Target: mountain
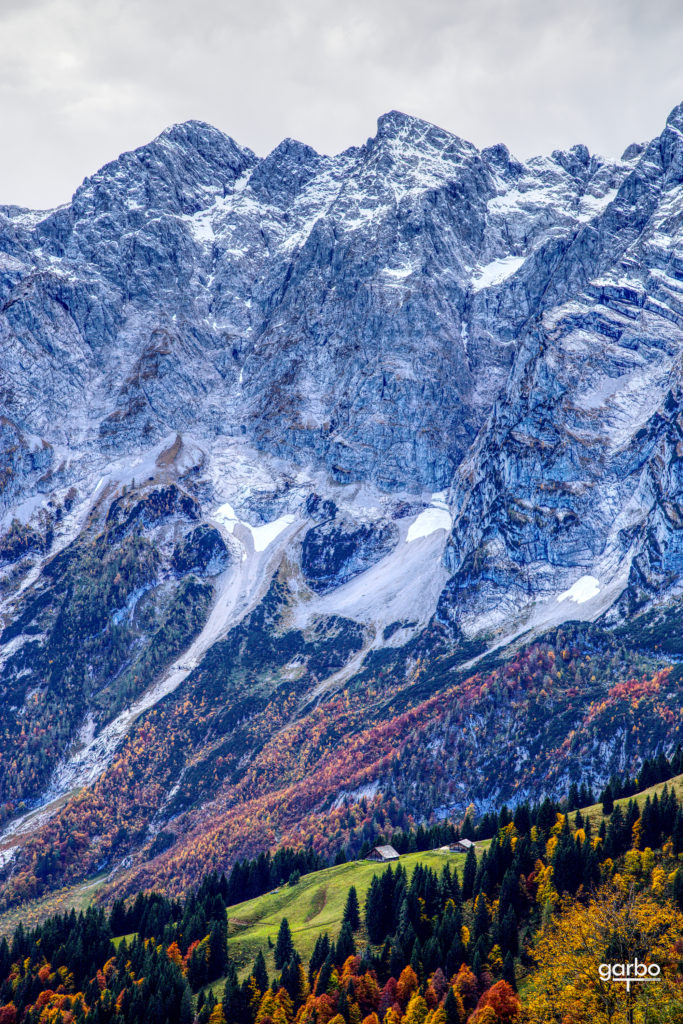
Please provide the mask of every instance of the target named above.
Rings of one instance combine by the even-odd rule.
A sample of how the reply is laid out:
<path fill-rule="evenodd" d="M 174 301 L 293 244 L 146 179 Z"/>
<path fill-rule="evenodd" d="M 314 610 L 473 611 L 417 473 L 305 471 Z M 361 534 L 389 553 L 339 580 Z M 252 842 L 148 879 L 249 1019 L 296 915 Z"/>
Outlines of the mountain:
<path fill-rule="evenodd" d="M 85 180 L 69 204 L 48 212 L 0 206 L 0 793 L 2 900 L 10 902 L 107 869 L 113 889 L 132 891 L 139 884 L 185 885 L 203 865 L 221 868 L 283 840 L 309 842 L 332 853 L 343 844 L 342 809 L 370 800 L 385 814 L 407 814 L 417 821 L 566 792 L 572 781 L 601 786 L 613 771 L 635 770 L 641 758 L 672 750 L 679 738 L 682 556 L 683 104 L 672 111 L 660 136 L 610 162 L 578 146 L 520 163 L 501 145 L 482 150 L 422 120 L 391 111 L 364 145 L 329 158 L 288 139 L 262 160 L 206 123 L 179 124 Z"/>

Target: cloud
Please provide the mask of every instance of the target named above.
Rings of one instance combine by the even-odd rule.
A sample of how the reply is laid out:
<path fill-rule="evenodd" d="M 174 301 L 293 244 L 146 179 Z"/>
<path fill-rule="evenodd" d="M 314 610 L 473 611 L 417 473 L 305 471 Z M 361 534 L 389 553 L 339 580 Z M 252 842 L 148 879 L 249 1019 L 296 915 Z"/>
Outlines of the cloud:
<path fill-rule="evenodd" d="M 269 0 L 119 0 L 4 0 L 0 14 L 0 33 L 7 42 L 0 65 L 0 113 L 4 135 L 0 159 L 0 201 L 45 207 L 66 200 L 83 177 L 125 149 L 144 143 L 169 124 L 191 117 L 207 120 L 262 154 L 287 135 L 296 137 L 331 153 L 366 140 L 379 114 L 394 107 L 424 117 L 483 146 L 501 140 L 522 157 L 583 141 L 592 149 L 616 155 L 631 141 L 659 133 L 669 110 L 683 98 L 683 21 L 677 0 L 577 0 L 571 5 L 555 0 Z"/>

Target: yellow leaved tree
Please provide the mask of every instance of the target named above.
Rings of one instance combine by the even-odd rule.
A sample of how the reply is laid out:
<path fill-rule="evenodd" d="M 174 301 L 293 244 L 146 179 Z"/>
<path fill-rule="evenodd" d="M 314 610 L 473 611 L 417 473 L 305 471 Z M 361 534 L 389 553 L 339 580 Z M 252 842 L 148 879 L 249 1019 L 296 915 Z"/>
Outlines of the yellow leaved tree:
<path fill-rule="evenodd" d="M 602 888 L 586 904 L 563 902 L 543 932 L 536 937 L 534 956 L 538 967 L 525 994 L 525 1021 L 532 1024 L 683 1024 L 683 978 L 679 968 L 683 955 L 683 916 L 675 907 L 656 901 L 651 893 L 610 885 Z M 640 974 L 641 978 L 628 984 L 626 979 Z"/>

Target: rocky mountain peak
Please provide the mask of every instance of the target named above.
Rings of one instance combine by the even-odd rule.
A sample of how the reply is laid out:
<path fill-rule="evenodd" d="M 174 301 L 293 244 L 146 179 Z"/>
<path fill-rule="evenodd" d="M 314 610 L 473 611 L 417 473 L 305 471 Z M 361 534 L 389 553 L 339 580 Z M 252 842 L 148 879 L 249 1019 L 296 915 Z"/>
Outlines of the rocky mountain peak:
<path fill-rule="evenodd" d="M 460 137 L 421 118 L 394 110 L 379 116 L 377 123 L 377 133 L 370 143 L 372 148 L 389 144 L 394 148 L 398 147 L 408 157 L 412 149 L 418 149 L 426 156 L 431 151 L 436 151 L 446 161 L 462 154 L 473 155 L 478 152 L 473 145 Z"/>
<path fill-rule="evenodd" d="M 255 155 L 218 130 L 201 122 L 190 121 L 168 128 L 149 144 L 123 154 L 82 183 L 74 195 L 71 205 L 73 215 L 78 218 L 120 213 L 131 209 L 191 215 L 206 207 L 215 196 L 224 194 L 242 174 L 258 163 Z"/>
<path fill-rule="evenodd" d="M 667 118 L 666 123 L 666 128 L 676 128 L 683 131 L 683 102 L 681 102 L 672 109 Z"/>
<path fill-rule="evenodd" d="M 329 161 L 317 153 L 312 147 L 288 137 L 258 163 L 250 175 L 249 184 L 250 189 L 265 201 L 287 203 L 321 172 Z"/>
<path fill-rule="evenodd" d="M 672 110 L 667 119 L 666 126 L 659 139 L 662 163 L 666 178 L 667 186 L 678 184 L 683 181 L 683 102 Z"/>

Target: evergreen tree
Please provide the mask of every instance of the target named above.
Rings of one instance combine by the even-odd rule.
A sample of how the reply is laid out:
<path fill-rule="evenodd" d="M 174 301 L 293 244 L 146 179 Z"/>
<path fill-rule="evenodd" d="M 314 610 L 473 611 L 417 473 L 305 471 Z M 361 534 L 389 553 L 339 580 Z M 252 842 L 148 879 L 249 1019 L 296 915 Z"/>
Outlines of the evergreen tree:
<path fill-rule="evenodd" d="M 300 1005 L 302 996 L 300 978 L 300 970 L 301 960 L 298 954 L 295 953 L 291 960 L 283 965 L 280 982 L 281 986 L 285 988 L 297 1008 Z"/>
<path fill-rule="evenodd" d="M 551 830 L 556 823 L 557 817 L 557 808 L 554 802 L 547 798 L 545 798 L 536 812 L 536 826 L 543 840 L 547 840 Z"/>
<path fill-rule="evenodd" d="M 463 902 L 472 898 L 477 870 L 476 856 L 473 848 L 470 847 L 467 854 L 463 871 L 462 894 Z"/>
<path fill-rule="evenodd" d="M 517 986 L 515 972 L 515 966 L 514 959 L 511 952 L 509 952 L 505 955 L 503 967 L 503 979 L 508 982 L 515 992 L 517 990 Z"/>
<path fill-rule="evenodd" d="M 236 968 L 233 961 L 229 961 L 226 973 L 227 974 L 221 1001 L 227 1018 L 232 1019 L 236 1018 L 236 1007 L 238 1002 L 239 992 L 239 983 Z"/>
<path fill-rule="evenodd" d="M 188 970 L 187 977 L 192 990 L 196 992 L 207 984 L 208 980 L 208 964 L 206 942 L 201 942 L 193 951 L 188 964 Z"/>
<path fill-rule="evenodd" d="M 679 909 L 683 912 L 683 868 L 679 867 L 676 872 L 674 877 L 673 890 L 674 900 Z"/>
<path fill-rule="evenodd" d="M 559 894 L 568 893 L 573 896 L 581 883 L 581 870 L 582 864 L 581 847 L 578 841 L 573 839 L 568 824 L 568 817 L 565 817 L 564 823 L 553 858 L 553 880 Z"/>
<path fill-rule="evenodd" d="M 309 971 L 308 975 L 309 985 L 313 986 L 313 981 L 316 974 L 325 962 L 330 952 L 330 944 L 328 935 L 325 933 L 317 938 L 309 963 Z"/>
<path fill-rule="evenodd" d="M 463 1016 L 461 1011 L 461 1007 L 458 1003 L 453 987 L 450 986 L 444 1004 L 444 1010 L 446 1017 L 446 1024 L 463 1024 Z"/>
<path fill-rule="evenodd" d="M 448 951 L 446 958 L 446 973 L 450 978 L 456 973 L 462 963 L 467 960 L 467 954 L 465 948 L 459 935 L 456 935 L 453 939 Z"/>
<path fill-rule="evenodd" d="M 614 809 L 614 800 L 611 785 L 608 783 L 602 795 L 602 812 L 605 817 L 611 815 Z"/>
<path fill-rule="evenodd" d="M 282 918 L 274 951 L 274 958 L 276 969 L 281 970 L 286 962 L 292 959 L 295 951 L 290 928 L 287 918 Z"/>
<path fill-rule="evenodd" d="M 626 850 L 630 844 L 630 834 L 626 828 L 622 812 L 620 806 L 616 805 L 610 819 L 609 826 L 606 833 L 605 848 L 607 855 L 613 858 L 620 856 Z"/>
<path fill-rule="evenodd" d="M 672 839 L 674 850 L 674 854 L 677 856 L 683 852 L 683 809 L 679 807 L 676 814 L 672 835 Z"/>
<path fill-rule="evenodd" d="M 524 803 L 517 806 L 513 818 L 514 824 L 519 836 L 524 836 L 530 834 L 531 824 L 531 819 L 528 804 Z"/>
<path fill-rule="evenodd" d="M 516 915 L 511 905 L 504 916 L 499 929 L 501 950 L 506 953 L 516 954 L 518 950 L 518 929 Z"/>
<path fill-rule="evenodd" d="M 414 942 L 409 963 L 419 980 L 421 985 L 424 981 L 425 971 L 423 960 L 423 952 L 418 938 L 416 938 Z"/>
<path fill-rule="evenodd" d="M 580 806 L 579 799 L 579 791 L 576 782 L 571 783 L 567 800 L 567 811 L 572 811 Z"/>
<path fill-rule="evenodd" d="M 223 912 L 220 918 L 212 923 L 209 935 L 209 945 L 208 980 L 213 981 L 225 975 L 228 961 L 227 942 L 227 919 Z"/>
<path fill-rule="evenodd" d="M 356 889 L 353 885 L 349 890 L 343 915 L 342 924 L 348 923 L 352 932 L 357 931 L 360 927 L 360 917 L 359 904 Z"/>
<path fill-rule="evenodd" d="M 351 928 L 347 921 L 342 926 L 336 946 L 336 963 L 340 968 L 349 956 L 355 955 L 356 951 L 356 947 Z"/>
<path fill-rule="evenodd" d="M 476 902 L 474 920 L 474 935 L 476 939 L 487 934 L 491 924 L 491 917 L 484 894 L 480 894 L 477 898 Z"/>
<path fill-rule="evenodd" d="M 320 995 L 326 992 L 329 986 L 334 966 L 334 953 L 331 951 L 320 970 L 316 984 L 316 994 Z"/>
<path fill-rule="evenodd" d="M 365 909 L 365 921 L 368 934 L 371 942 L 376 943 L 380 943 L 386 935 L 384 924 L 382 902 L 382 895 L 380 889 L 380 883 L 377 876 L 373 876 L 366 896 Z"/>
<path fill-rule="evenodd" d="M 179 1018 L 179 1024 L 193 1024 L 194 1018 L 194 1010 L 191 992 L 189 986 L 186 985 L 183 990 L 180 1007 Z"/>
<path fill-rule="evenodd" d="M 473 815 L 468 813 L 465 818 L 461 831 L 461 837 L 473 840 L 475 839 L 475 832 L 472 819 Z"/>
<path fill-rule="evenodd" d="M 259 951 L 255 960 L 252 973 L 258 987 L 263 994 L 268 987 L 269 981 L 265 961 L 262 950 Z"/>

